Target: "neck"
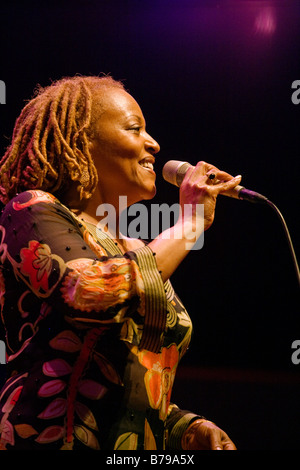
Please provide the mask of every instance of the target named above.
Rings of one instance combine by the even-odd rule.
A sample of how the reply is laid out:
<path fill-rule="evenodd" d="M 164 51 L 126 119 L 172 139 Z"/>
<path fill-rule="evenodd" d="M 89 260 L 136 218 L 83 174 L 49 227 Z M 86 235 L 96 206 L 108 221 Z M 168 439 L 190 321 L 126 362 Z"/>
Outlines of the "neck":
<path fill-rule="evenodd" d="M 88 223 L 90 223 L 96 226 L 99 224 L 103 230 L 109 233 L 119 244 L 123 245 L 123 237 L 119 235 L 119 221 L 120 215 L 128 206 L 127 197 L 120 197 L 114 194 L 112 198 L 104 197 L 99 188 L 97 188 L 91 199 L 89 199 L 81 209 L 74 211 L 79 218 Z"/>

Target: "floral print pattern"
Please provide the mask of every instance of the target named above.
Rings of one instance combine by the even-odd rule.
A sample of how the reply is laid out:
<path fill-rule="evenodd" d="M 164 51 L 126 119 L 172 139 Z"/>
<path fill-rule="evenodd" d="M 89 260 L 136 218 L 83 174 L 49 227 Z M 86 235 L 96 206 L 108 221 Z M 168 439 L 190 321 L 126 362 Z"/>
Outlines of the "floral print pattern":
<path fill-rule="evenodd" d="M 99 311 L 115 305 L 124 299 L 135 294 L 133 287 L 136 275 L 134 270 L 135 264 L 129 260 L 117 258 L 100 264 L 90 260 L 79 260 L 71 261 L 66 265 L 71 269 L 65 278 L 62 290 L 64 301 L 71 306 L 80 310 L 89 312 L 93 310 Z"/>
<path fill-rule="evenodd" d="M 22 274 L 29 277 L 29 281 L 32 286 L 34 290 L 38 291 L 41 289 L 46 292 L 48 291 L 48 279 L 51 272 L 52 266 L 51 251 L 48 245 L 42 244 L 35 240 L 31 240 L 29 243 L 29 247 L 21 249 L 20 254 L 21 259 L 20 268 Z"/>
<path fill-rule="evenodd" d="M 1 239 L 0 246 L 0 296 L 1 318 L 5 328 L 8 357 L 7 371 L 8 377 L 0 393 L 0 449 L 12 450 L 69 449 L 163 449 L 166 445 L 166 432 L 171 408 L 170 403 L 172 387 L 179 360 L 185 352 L 191 336 L 191 322 L 183 306 L 169 283 L 163 284 L 158 273 L 153 254 L 147 246 L 123 255 L 108 236 L 98 237 L 53 196 L 42 191 L 28 191 L 15 197 L 4 209 L 0 222 Z M 142 344 L 150 345 L 147 350 Z"/>
<path fill-rule="evenodd" d="M 160 354 L 156 354 L 146 350 L 138 351 L 136 347 L 134 350 L 138 357 L 139 361 L 147 370 L 144 379 L 150 406 L 155 409 L 159 409 L 159 415 L 160 419 L 165 420 L 167 416 L 168 409 L 172 388 L 174 382 L 176 370 L 179 360 L 179 352 L 176 344 L 172 344 L 163 348 Z"/>

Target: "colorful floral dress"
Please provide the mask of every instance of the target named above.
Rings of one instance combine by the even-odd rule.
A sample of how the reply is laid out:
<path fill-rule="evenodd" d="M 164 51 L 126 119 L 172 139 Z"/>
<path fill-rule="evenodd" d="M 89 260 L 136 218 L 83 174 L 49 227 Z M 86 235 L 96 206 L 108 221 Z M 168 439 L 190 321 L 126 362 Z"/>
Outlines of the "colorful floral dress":
<path fill-rule="evenodd" d="M 6 333 L 8 379 L 0 392 L 0 449 L 16 450 L 83 449 L 107 450 L 180 448 L 181 435 L 191 421 L 198 416 L 170 404 L 171 391 L 178 363 L 188 346 L 191 335 L 191 323 L 188 315 L 169 282 L 163 283 L 155 261 L 155 255 L 147 245 L 123 254 L 113 240 L 95 227 L 83 223 L 51 194 L 40 191 L 27 191 L 13 198 L 5 207 L 0 220 L 0 297 L 1 315 Z"/>

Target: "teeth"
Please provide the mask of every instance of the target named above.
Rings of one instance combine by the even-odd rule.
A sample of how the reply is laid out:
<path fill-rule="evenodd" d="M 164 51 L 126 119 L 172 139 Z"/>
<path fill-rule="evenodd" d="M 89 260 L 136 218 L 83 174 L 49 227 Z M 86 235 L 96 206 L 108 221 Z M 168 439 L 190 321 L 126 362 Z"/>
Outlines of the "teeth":
<path fill-rule="evenodd" d="M 153 164 L 149 162 L 145 162 L 147 161 L 143 162 L 140 162 L 140 165 L 145 168 L 149 168 L 149 169 L 153 170 Z"/>

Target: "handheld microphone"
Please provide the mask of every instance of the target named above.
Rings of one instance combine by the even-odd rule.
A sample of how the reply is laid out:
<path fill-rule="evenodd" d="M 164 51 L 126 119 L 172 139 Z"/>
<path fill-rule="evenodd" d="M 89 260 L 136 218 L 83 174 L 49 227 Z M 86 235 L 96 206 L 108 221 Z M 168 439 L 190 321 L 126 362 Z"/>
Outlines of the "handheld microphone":
<path fill-rule="evenodd" d="M 170 160 L 164 165 L 162 173 L 165 180 L 170 183 L 176 186 L 180 187 L 181 184 L 188 169 L 193 166 L 190 163 L 176 160 Z M 240 185 L 238 185 L 234 188 L 219 194 L 234 198 L 248 201 L 254 203 L 267 203 L 268 199 L 264 196 L 256 192 L 247 189 Z"/>

